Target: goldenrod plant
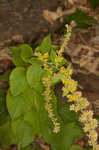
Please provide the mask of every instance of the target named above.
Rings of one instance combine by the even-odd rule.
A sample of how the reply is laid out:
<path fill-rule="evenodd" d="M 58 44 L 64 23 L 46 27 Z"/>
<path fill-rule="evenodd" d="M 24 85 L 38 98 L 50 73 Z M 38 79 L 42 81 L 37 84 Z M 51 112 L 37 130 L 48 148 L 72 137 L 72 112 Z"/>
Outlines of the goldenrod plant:
<path fill-rule="evenodd" d="M 29 45 L 25 44 L 18 47 L 10 47 L 12 54 L 12 60 L 15 66 L 10 75 L 9 80 L 9 88 L 7 92 L 6 100 L 6 104 L 3 105 L 6 109 L 6 119 L 1 123 L 0 132 L 0 141 L 1 147 L 8 147 L 13 144 L 17 144 L 19 149 L 27 149 L 29 150 L 34 148 L 30 146 L 34 141 L 36 135 L 43 139 L 49 144 L 51 150 L 93 150 L 97 150 L 98 145 L 97 142 L 98 135 L 96 131 L 98 125 L 98 121 L 93 118 L 93 112 L 88 109 L 89 103 L 86 98 L 82 97 L 82 93 L 79 91 L 77 91 L 77 82 L 72 79 L 72 69 L 70 65 L 66 66 L 67 61 L 63 56 L 64 48 L 66 47 L 71 36 L 71 26 L 66 25 L 67 32 L 64 38 L 63 44 L 59 47 L 51 44 L 51 40 L 50 35 L 44 38 L 41 44 L 34 49 L 32 49 Z M 62 106 L 61 100 L 56 95 L 55 91 L 55 87 L 61 81 L 63 85 L 62 90 L 62 96 L 66 98 L 66 103 Z M 85 133 L 89 140 L 89 147 L 80 147 L 80 145 L 75 144 L 75 141 L 80 140 L 84 135 Z M 1 119 L 4 113 L 1 113 Z M 37 149 L 41 149 L 40 147 Z"/>

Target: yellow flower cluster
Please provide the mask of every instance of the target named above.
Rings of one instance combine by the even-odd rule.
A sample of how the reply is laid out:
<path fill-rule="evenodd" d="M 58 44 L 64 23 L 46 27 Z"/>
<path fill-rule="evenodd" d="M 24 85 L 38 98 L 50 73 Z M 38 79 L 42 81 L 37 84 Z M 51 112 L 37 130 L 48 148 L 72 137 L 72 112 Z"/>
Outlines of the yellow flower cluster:
<path fill-rule="evenodd" d="M 81 114 L 79 120 L 83 123 L 84 127 L 83 126 L 84 133 L 85 131 L 88 135 L 89 139 L 89 143 L 92 147 L 93 145 L 93 149 L 96 150 L 97 144 L 97 139 L 98 135 L 97 134 L 96 129 L 98 125 L 98 121 L 95 119 L 93 119 L 93 112 L 90 110 L 85 109 L 89 106 L 89 103 L 86 98 L 82 97 L 82 93 L 78 91 L 77 90 L 77 84 L 71 77 L 67 77 L 65 69 L 65 68 L 61 70 L 65 70 L 63 71 L 59 71 L 62 73 L 66 76 L 66 79 L 64 80 L 62 80 L 62 82 L 64 85 L 63 89 L 62 87 L 63 93 L 67 93 L 63 95 L 67 95 L 66 96 L 70 102 L 74 102 L 73 103 L 70 107 L 70 110 L 72 110 L 76 112 L 78 112 L 78 110 Z"/>
<path fill-rule="evenodd" d="M 53 108 L 51 102 L 52 98 L 51 97 L 51 77 L 53 73 L 52 68 L 51 70 L 51 66 L 50 68 L 47 63 L 48 59 L 48 53 L 43 54 L 43 55 L 39 52 L 35 52 L 35 56 L 37 56 L 39 60 L 40 60 L 44 63 L 43 66 L 44 64 L 44 69 L 48 71 L 50 73 L 48 77 L 44 78 L 43 77 L 43 82 L 45 86 L 44 96 L 47 97 L 45 99 L 46 101 L 45 108 L 48 112 L 48 115 L 49 117 L 52 121 L 54 125 L 53 133 L 54 131 L 54 133 L 58 133 L 60 130 L 60 123 L 58 123 L 57 119 L 54 114 L 53 112 Z"/>
<path fill-rule="evenodd" d="M 64 50 L 64 49 L 67 45 L 69 40 L 70 40 L 71 34 L 71 26 L 66 25 L 67 31 L 67 32 L 65 36 L 63 44 L 61 46 L 60 50 L 57 52 L 58 56 L 55 60 L 56 63 L 60 63 L 63 59 L 62 54 Z"/>
<path fill-rule="evenodd" d="M 96 129 L 98 125 L 98 121 L 95 119 L 93 119 L 93 112 L 91 110 L 87 110 L 87 108 L 89 105 L 89 103 L 86 98 L 82 97 L 82 93 L 78 91 L 77 90 L 77 82 L 74 81 L 71 77 L 72 73 L 72 69 L 69 69 L 67 72 L 64 66 L 62 67 L 61 67 L 59 72 L 61 73 L 59 74 L 62 74 L 66 76 L 66 78 L 61 80 L 63 81 L 62 82 L 64 86 L 62 89 L 63 91 L 63 96 L 66 96 L 69 100 L 69 101 L 74 103 L 70 106 L 70 110 L 75 110 L 73 111 L 77 112 L 79 111 L 81 115 L 80 116 L 79 120 L 83 123 L 84 127 L 83 129 L 88 135 L 89 139 L 89 143 L 92 147 L 93 145 L 93 150 L 98 150 L 97 147 L 99 148 L 99 145 L 97 143 L 97 139 L 98 135 L 97 134 Z M 56 62 L 60 63 L 59 62 L 63 59 L 62 54 L 66 45 L 67 45 L 71 35 L 71 26 L 70 28 L 67 24 L 66 26 L 67 30 L 67 34 L 66 34 L 64 42 L 61 47 L 58 53 L 58 58 L 57 56 Z"/>
<path fill-rule="evenodd" d="M 38 57 L 38 59 L 44 62 L 47 62 L 48 58 L 49 54 L 48 56 L 48 52 L 43 54 L 43 55 L 39 52 L 35 52 L 34 55 Z"/>
<path fill-rule="evenodd" d="M 62 80 L 62 82 L 64 85 L 63 89 L 62 87 L 63 92 L 66 92 L 66 96 L 69 92 L 75 92 L 77 87 L 77 83 L 73 80 L 70 78 L 65 79 L 67 80 Z"/>
<path fill-rule="evenodd" d="M 98 150 L 97 147 L 99 147 L 99 146 L 97 143 L 97 139 L 98 135 L 97 134 L 96 129 L 98 125 L 98 121 L 95 119 L 93 119 L 93 113 L 91 110 L 87 110 L 89 103 L 87 99 L 83 97 L 81 92 L 77 91 L 77 82 L 72 79 L 71 77 L 72 73 L 72 69 L 65 69 L 65 67 L 63 66 L 59 68 L 59 70 L 58 74 L 66 77 L 65 79 L 63 78 L 61 79 L 63 84 L 64 85 L 62 89 L 63 93 L 63 96 L 65 96 L 68 98 L 69 102 L 73 102 L 74 103 L 70 106 L 70 110 L 72 110 L 76 112 L 80 112 L 80 116 L 79 120 L 83 123 L 83 129 L 87 134 L 89 138 L 89 145 L 93 146 L 93 150 Z M 60 130 L 60 123 L 58 123 L 57 119 L 54 114 L 51 102 L 51 77 L 54 75 L 52 70 L 48 65 L 47 60 L 48 62 L 48 53 L 46 53 L 43 55 L 40 53 L 35 53 L 35 56 L 38 56 L 39 60 L 43 61 L 44 63 L 44 69 L 48 71 L 50 73 L 49 76 L 43 79 L 43 83 L 45 84 L 45 90 L 44 94 L 46 98 L 46 102 L 45 107 L 48 112 L 48 115 L 49 117 L 52 121 L 54 125 L 53 133 L 58 133 Z M 63 59 L 62 54 L 66 45 L 67 45 L 71 35 L 71 26 L 66 25 L 67 30 L 67 34 L 66 35 L 63 43 L 60 49 L 57 53 L 57 58 L 55 59 L 56 65 L 57 68 L 57 64 L 61 62 L 64 58 Z"/>
<path fill-rule="evenodd" d="M 60 123 L 57 122 L 57 118 L 55 116 L 53 112 L 52 104 L 51 103 L 51 98 L 52 100 L 51 95 L 51 76 L 47 76 L 49 77 L 43 78 L 43 82 L 45 85 L 45 89 L 44 96 L 46 97 L 46 101 L 45 108 L 48 112 L 48 115 L 49 117 L 52 121 L 54 125 L 53 133 L 54 131 L 54 133 L 58 133 L 60 130 Z"/>
<path fill-rule="evenodd" d="M 71 69 L 67 72 L 66 68 L 63 66 L 61 67 L 60 68 L 60 73 L 64 74 L 67 78 L 68 75 L 69 78 L 72 74 L 72 69 Z"/>
<path fill-rule="evenodd" d="M 96 129 L 98 126 L 98 121 L 95 119 L 93 119 L 93 112 L 89 110 L 88 112 L 88 110 L 84 110 L 83 112 L 82 110 L 79 120 L 84 124 L 84 128 L 83 128 L 86 133 L 88 133 L 89 141 L 89 145 L 94 146 L 92 147 L 96 150 L 97 145 L 97 141 L 98 135 L 96 131 Z"/>

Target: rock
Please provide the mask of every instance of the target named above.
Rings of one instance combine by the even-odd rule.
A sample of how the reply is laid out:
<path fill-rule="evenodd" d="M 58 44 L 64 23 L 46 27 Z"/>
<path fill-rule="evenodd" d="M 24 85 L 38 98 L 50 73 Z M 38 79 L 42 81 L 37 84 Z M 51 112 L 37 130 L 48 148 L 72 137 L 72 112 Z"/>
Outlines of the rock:
<path fill-rule="evenodd" d="M 19 42 L 20 38 L 22 43 L 24 39 L 25 42 L 30 42 L 35 40 L 50 32 L 50 33 L 56 30 L 60 25 L 60 23 L 55 23 L 52 25 L 46 20 L 44 18 L 42 14 L 43 10 L 57 11 L 56 10 L 59 5 L 59 1 L 61 0 L 40 0 L 1 0 L 0 3 L 0 40 L 0 44 L 10 40 L 12 42 L 15 37 L 18 37 L 15 39 Z M 18 38 L 19 36 L 19 40 Z"/>

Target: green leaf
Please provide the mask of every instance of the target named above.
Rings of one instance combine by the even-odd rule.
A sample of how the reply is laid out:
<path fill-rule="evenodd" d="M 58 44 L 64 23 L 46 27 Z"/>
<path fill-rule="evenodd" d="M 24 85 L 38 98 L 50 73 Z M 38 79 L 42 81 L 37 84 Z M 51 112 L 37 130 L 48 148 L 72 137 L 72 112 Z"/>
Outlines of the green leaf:
<path fill-rule="evenodd" d="M 9 76 L 11 71 L 6 71 L 4 74 L 0 75 L 0 80 L 3 81 L 8 81 L 9 80 Z"/>
<path fill-rule="evenodd" d="M 55 134 L 51 132 L 51 129 L 46 126 L 50 125 L 48 124 L 49 122 L 44 123 L 47 125 L 44 126 L 45 130 L 45 134 L 44 132 L 43 137 L 47 143 L 48 142 L 50 145 L 51 143 L 51 148 L 55 150 L 62 150 L 66 149 L 64 150 L 69 150 L 71 146 L 75 140 L 79 140 L 83 135 L 83 133 L 81 129 L 74 123 L 69 123 L 63 126 L 60 132 L 60 133 Z"/>
<path fill-rule="evenodd" d="M 7 105 L 8 111 L 12 119 L 15 119 L 22 115 L 23 115 L 31 109 L 33 105 L 33 94 L 31 89 L 31 92 L 28 88 L 25 92 L 17 96 L 10 95 L 12 94 L 10 93 L 12 92 L 8 91 L 7 98 Z"/>
<path fill-rule="evenodd" d="M 21 50 L 19 48 L 15 47 L 9 47 L 10 51 L 11 49 L 12 55 L 12 59 L 13 63 L 17 66 L 25 66 L 25 64 L 20 55 L 21 54 Z"/>
<path fill-rule="evenodd" d="M 11 73 L 10 78 L 10 88 L 12 95 L 16 96 L 20 94 L 21 92 L 22 94 L 22 91 L 26 88 L 27 84 L 26 79 L 26 75 L 25 68 L 21 67 L 19 67 L 15 68 Z"/>
<path fill-rule="evenodd" d="M 75 145 L 71 146 L 72 147 L 68 150 L 92 150 L 92 148 L 83 148 L 78 145 Z"/>
<path fill-rule="evenodd" d="M 32 110 L 27 112 L 24 116 L 24 118 L 25 122 L 26 122 L 30 125 L 32 126 L 34 134 L 37 135 L 38 135 L 39 131 L 40 133 L 39 125 L 40 127 L 39 120 L 39 116 L 38 118 L 39 115 L 36 109 L 34 108 L 32 108 Z"/>
<path fill-rule="evenodd" d="M 34 150 L 33 147 L 33 145 L 31 144 L 25 147 L 20 149 L 21 150 Z"/>
<path fill-rule="evenodd" d="M 62 104 L 58 109 L 59 115 L 60 115 L 65 124 L 71 122 L 75 122 L 76 121 L 77 123 L 78 119 L 78 114 L 73 111 L 69 111 L 71 110 L 69 109 L 71 104 L 70 103 L 66 103 L 66 104 L 62 106 Z"/>
<path fill-rule="evenodd" d="M 56 52 L 52 49 L 51 50 L 50 55 L 50 59 L 52 63 L 55 63 L 55 60 L 57 56 Z"/>
<path fill-rule="evenodd" d="M 19 48 L 21 51 L 21 57 L 24 62 L 29 62 L 30 59 L 33 55 L 33 51 L 31 47 L 29 45 L 25 44 L 23 46 L 22 44 Z"/>
<path fill-rule="evenodd" d="M 42 61 L 35 57 L 34 57 L 30 59 L 29 62 L 31 65 L 36 66 L 41 66 L 39 67 L 43 66 L 43 65 Z"/>
<path fill-rule="evenodd" d="M 19 120 L 12 121 L 12 128 L 16 138 L 17 142 L 17 143 L 20 147 L 24 147 L 32 143 L 34 138 L 34 132 L 32 127 L 24 121 L 21 119 L 17 119 Z"/>
<path fill-rule="evenodd" d="M 98 6 L 99 8 L 99 0 L 88 0 L 88 2 L 93 9 L 97 8 Z"/>
<path fill-rule="evenodd" d="M 29 67 L 27 71 L 26 76 L 28 83 L 29 84 L 31 88 L 35 89 L 37 91 L 42 92 L 43 88 L 43 86 L 41 82 L 41 80 L 43 72 L 42 68 L 38 66 L 34 65 L 33 65 Z"/>
<path fill-rule="evenodd" d="M 66 150 L 68 150 L 68 148 L 69 150 L 71 143 L 72 145 L 75 140 L 79 140 L 83 135 L 83 131 L 81 130 L 79 126 L 78 126 L 74 123 L 70 123 L 64 127 L 64 132 L 63 130 L 64 134 L 64 145 L 66 146 Z"/>
<path fill-rule="evenodd" d="M 7 122 L 9 117 L 8 114 L 6 106 L 6 98 L 5 93 L 3 89 L 0 89 L 0 125 L 2 125 L 6 122 Z"/>
<path fill-rule="evenodd" d="M 57 45 L 51 45 L 52 49 L 57 50 L 59 49 L 59 46 Z"/>
<path fill-rule="evenodd" d="M 66 18 L 70 23 L 73 19 L 77 24 L 77 26 L 75 27 L 80 28 L 87 28 L 91 25 L 97 22 L 95 19 L 90 16 L 89 16 L 83 12 L 79 9 L 76 9 L 76 12 L 67 16 Z"/>
<path fill-rule="evenodd" d="M 64 57 L 61 62 L 56 65 L 59 67 L 60 67 L 64 65 L 64 63 L 65 65 L 67 61 Z"/>
<path fill-rule="evenodd" d="M 12 130 L 10 122 L 5 123 L 4 125 L 0 126 L 0 145 L 3 147 L 7 147 L 7 149 L 10 145 L 15 144 L 16 144 L 16 139 Z"/>
<path fill-rule="evenodd" d="M 77 145 L 73 145 L 70 149 L 71 150 L 85 150 L 83 148 Z"/>
<path fill-rule="evenodd" d="M 42 53 L 43 54 L 50 51 L 51 47 L 51 39 L 50 35 L 49 35 L 45 37 L 42 42 L 40 46 L 36 48 L 36 51 L 38 51 Z"/>
<path fill-rule="evenodd" d="M 35 142 L 32 143 L 32 144 L 25 147 L 20 150 L 42 150 L 40 146 L 41 145 Z"/>
<path fill-rule="evenodd" d="M 5 94 L 4 89 L 0 88 L 0 113 L 3 113 L 5 110 L 5 103 L 6 105 L 5 100 Z"/>
<path fill-rule="evenodd" d="M 58 73 L 56 77 L 52 77 L 51 84 L 54 85 L 59 82 L 63 79 L 66 79 L 65 75 L 64 75 L 60 73 Z"/>

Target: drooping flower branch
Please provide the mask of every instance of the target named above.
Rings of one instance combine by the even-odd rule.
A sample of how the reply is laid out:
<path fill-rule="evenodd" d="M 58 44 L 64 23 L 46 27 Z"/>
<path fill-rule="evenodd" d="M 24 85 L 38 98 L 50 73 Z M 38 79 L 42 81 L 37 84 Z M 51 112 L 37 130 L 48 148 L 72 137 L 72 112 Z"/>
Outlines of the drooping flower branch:
<path fill-rule="evenodd" d="M 72 79 L 71 77 L 72 73 L 72 69 L 67 70 L 63 65 L 62 67 L 61 67 L 59 72 L 67 77 L 64 79 L 66 80 L 62 79 L 63 86 L 64 85 L 62 89 L 63 91 L 63 96 L 67 96 L 65 97 L 68 98 L 69 102 L 73 102 L 74 103 L 70 106 L 70 110 L 72 110 L 76 112 L 80 112 L 80 116 L 79 119 L 83 124 L 83 129 L 85 133 L 87 133 L 88 138 L 89 136 L 89 145 L 92 146 L 93 146 L 93 150 L 96 150 L 97 146 L 98 146 L 97 141 L 98 135 L 96 130 L 98 126 L 98 122 L 97 120 L 93 118 L 93 111 L 89 110 L 87 110 L 87 109 L 89 105 L 89 103 L 87 99 L 83 97 L 82 98 L 82 93 L 78 91 L 77 90 L 77 82 Z M 67 25 L 66 24 L 67 30 L 67 34 L 64 40 L 62 47 L 61 48 L 59 53 L 58 51 L 58 56 L 57 60 L 59 61 L 59 60 L 61 61 L 63 59 L 62 54 L 64 50 L 64 48 L 67 44 L 69 39 L 70 39 L 71 33 L 71 28 Z"/>
<path fill-rule="evenodd" d="M 59 124 L 58 120 L 55 115 L 53 111 L 53 107 L 51 101 L 53 100 L 51 96 L 51 81 L 53 74 L 53 70 L 52 72 L 51 66 L 50 68 L 48 64 L 50 64 L 46 62 L 48 62 L 48 53 L 46 53 L 43 55 L 40 54 L 42 53 L 37 53 L 36 51 L 35 56 L 38 56 L 39 60 L 41 60 L 43 62 L 44 70 L 48 71 L 48 76 L 43 78 L 43 83 L 45 87 L 45 90 L 43 94 L 45 97 L 45 109 L 46 109 L 48 113 L 48 117 L 52 120 L 54 126 L 53 133 L 57 133 L 60 132 L 60 122 Z"/>
<path fill-rule="evenodd" d="M 42 61 L 44 65 L 44 69 L 48 71 L 49 73 L 49 75 L 47 77 L 43 78 L 43 82 L 45 86 L 45 92 L 44 90 L 45 100 L 45 108 L 48 112 L 48 115 L 49 117 L 52 121 L 54 125 L 53 133 L 58 133 L 60 130 L 60 126 L 61 126 L 53 111 L 53 107 L 51 103 L 52 98 L 51 95 L 51 81 L 53 76 L 56 77 L 60 76 L 61 75 L 65 76 L 65 78 L 61 78 L 61 80 L 63 84 L 63 88 L 62 89 L 63 93 L 64 94 L 62 95 L 69 99 L 67 100 L 72 103 L 69 109 L 80 113 L 79 119 L 83 124 L 83 129 L 89 138 L 89 145 L 93 146 L 93 150 L 96 150 L 97 145 L 98 147 L 97 141 L 98 135 L 96 131 L 98 125 L 98 121 L 97 120 L 93 118 L 93 111 L 87 109 L 89 105 L 89 103 L 87 99 L 83 97 L 82 98 L 82 93 L 79 91 L 77 91 L 77 82 L 73 80 L 71 76 L 72 74 L 72 70 L 69 66 L 69 69 L 64 67 L 65 66 L 59 67 L 59 65 L 58 64 L 62 62 L 64 58 L 63 57 L 64 48 L 66 47 L 71 36 L 71 26 L 66 25 L 67 30 L 67 34 L 65 36 L 64 41 L 60 49 L 57 53 L 57 56 L 55 60 L 55 64 L 53 64 L 49 62 L 48 61 L 49 54 L 47 53 L 43 54 L 43 55 L 39 52 L 35 52 L 35 56 L 36 56 Z M 53 66 L 57 68 L 57 72 L 55 74 L 53 71 Z"/>

